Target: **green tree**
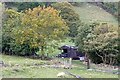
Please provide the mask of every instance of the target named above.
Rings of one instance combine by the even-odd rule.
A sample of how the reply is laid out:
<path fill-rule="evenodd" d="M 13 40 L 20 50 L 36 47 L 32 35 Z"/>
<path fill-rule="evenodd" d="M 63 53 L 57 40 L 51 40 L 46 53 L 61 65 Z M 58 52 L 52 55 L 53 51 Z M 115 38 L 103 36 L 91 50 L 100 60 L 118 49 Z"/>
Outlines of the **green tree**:
<path fill-rule="evenodd" d="M 69 36 L 74 37 L 76 37 L 77 33 L 78 33 L 77 30 L 80 25 L 80 22 L 79 15 L 76 13 L 75 12 L 73 9 L 73 7 L 70 3 L 64 2 L 60 3 L 56 3 L 51 5 L 51 6 L 60 11 L 60 16 L 61 14 L 62 19 L 64 19 L 67 24 L 69 28 L 69 33 L 70 31 Z"/>
<path fill-rule="evenodd" d="M 25 11 L 25 10 L 30 8 L 33 9 L 35 7 L 42 6 L 46 5 L 42 2 L 41 3 L 37 2 L 20 2 L 22 3 L 19 2 L 17 7 L 18 9 L 18 11 Z"/>
<path fill-rule="evenodd" d="M 102 4 L 104 8 L 107 12 L 109 12 L 114 15 L 114 16 L 118 18 L 119 15 L 118 14 L 119 7 L 118 6 L 119 3 L 115 2 L 103 2 L 103 4 Z"/>
<path fill-rule="evenodd" d="M 10 9 L 11 10 L 5 10 L 4 14 L 5 14 L 3 17 L 3 22 L 2 35 L 2 51 L 4 51 L 10 53 L 11 52 L 11 48 L 12 40 L 13 40 L 11 36 L 12 34 L 12 30 L 15 26 L 16 28 L 16 25 L 19 23 L 17 22 L 19 18 L 18 18 L 20 14 L 19 13 L 15 11 Z"/>
<path fill-rule="evenodd" d="M 102 61 L 103 63 L 113 65 L 113 64 L 117 64 L 118 48 L 118 36 L 117 27 L 115 26 L 110 25 L 106 23 L 92 23 L 94 24 L 90 24 L 88 28 L 88 26 L 86 27 L 87 26 L 80 27 L 78 31 L 79 31 L 78 38 L 76 39 L 76 43 L 79 47 L 80 50 L 86 52 L 89 56 L 92 61 L 96 63 L 98 63 Z"/>
<path fill-rule="evenodd" d="M 43 7 L 43 6 L 47 7 L 51 5 L 53 2 L 17 2 L 18 6 L 17 4 L 18 11 L 25 11 L 27 9 L 31 8 L 32 9 L 39 6 Z"/>

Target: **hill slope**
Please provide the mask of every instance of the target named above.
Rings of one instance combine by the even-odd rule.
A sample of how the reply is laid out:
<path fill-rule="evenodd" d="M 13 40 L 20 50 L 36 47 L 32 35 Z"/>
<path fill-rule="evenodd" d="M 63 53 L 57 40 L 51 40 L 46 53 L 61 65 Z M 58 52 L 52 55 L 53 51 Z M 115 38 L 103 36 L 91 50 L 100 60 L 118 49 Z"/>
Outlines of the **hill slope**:
<path fill-rule="evenodd" d="M 116 25 L 118 24 L 117 19 L 112 15 L 101 8 L 97 6 L 87 3 L 84 3 L 78 7 L 74 6 L 73 8 L 76 12 L 77 13 L 80 15 L 80 18 L 82 22 L 89 23 L 92 21 L 96 21 L 96 20 L 100 22 L 107 22 L 111 24 Z"/>

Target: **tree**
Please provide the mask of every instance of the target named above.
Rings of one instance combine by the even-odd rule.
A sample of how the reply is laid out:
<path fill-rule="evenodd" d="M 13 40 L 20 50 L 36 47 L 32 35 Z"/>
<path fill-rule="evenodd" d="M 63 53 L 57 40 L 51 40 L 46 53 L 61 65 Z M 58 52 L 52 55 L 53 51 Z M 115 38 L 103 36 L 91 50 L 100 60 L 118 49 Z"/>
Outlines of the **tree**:
<path fill-rule="evenodd" d="M 39 6 L 43 7 L 43 6 L 47 7 L 56 2 L 5 2 L 6 8 L 12 9 L 16 9 L 18 12 L 22 12 L 20 11 L 24 12 L 25 10 L 30 8 L 31 9 L 32 9 Z"/>
<path fill-rule="evenodd" d="M 80 22 L 79 15 L 76 13 L 75 12 L 73 9 L 73 7 L 70 3 L 64 2 L 60 3 L 56 3 L 51 5 L 51 6 L 60 11 L 60 16 L 61 14 L 62 19 L 64 19 L 67 24 L 69 28 L 69 33 L 70 31 L 69 36 L 72 37 L 76 37 L 77 33 L 78 33 L 77 30 L 80 25 Z"/>
<path fill-rule="evenodd" d="M 12 43 L 13 40 L 11 34 L 12 36 L 12 29 L 18 25 L 18 22 L 20 14 L 17 12 L 13 10 L 10 9 L 8 10 L 9 9 L 5 10 L 4 14 L 5 14 L 3 17 L 3 22 L 2 35 L 2 51 L 4 51 L 10 53 L 11 51 L 11 45 L 13 42 Z"/>
<path fill-rule="evenodd" d="M 22 2 L 20 3 L 21 2 L 17 3 L 19 5 L 17 6 L 19 13 L 21 11 L 25 11 L 27 9 L 31 8 L 32 9 L 39 6 L 43 6 L 46 5 L 42 2 L 38 3 L 40 2 Z"/>
<path fill-rule="evenodd" d="M 101 24 L 100 24 L 94 27 L 92 32 L 89 34 L 87 35 L 89 35 L 84 42 L 84 50 L 88 52 L 89 53 L 93 52 L 99 57 L 100 57 L 104 64 L 109 64 L 111 65 L 116 64 L 116 58 L 118 54 L 119 50 L 118 52 L 118 44 L 117 46 L 118 42 L 118 37 L 117 28 L 113 27 L 115 26 L 108 25 L 107 23 L 103 23 Z"/>
<path fill-rule="evenodd" d="M 118 13 L 119 7 L 118 8 L 119 3 L 115 2 L 103 2 L 102 7 L 104 9 L 108 12 L 112 14 L 113 15 L 118 18 L 119 17 Z"/>
<path fill-rule="evenodd" d="M 42 7 L 35 7 L 37 8 L 33 8 L 33 10 L 30 9 L 26 10 L 24 14 L 21 19 L 21 25 L 18 27 L 13 29 L 13 34 L 14 32 L 13 36 L 16 43 L 21 44 L 29 44 L 29 46 L 33 48 L 37 48 L 37 47 L 41 50 L 42 58 L 44 55 L 44 51 L 45 47 L 47 44 L 47 42 L 54 40 L 61 40 L 68 32 L 68 26 L 67 28 L 66 24 L 63 19 L 59 16 L 59 12 L 55 9 L 51 7 L 46 7 L 48 8 Z"/>
<path fill-rule="evenodd" d="M 0 17 L 0 26 L 2 26 L 2 16 L 3 12 L 2 12 L 4 9 L 4 3 L 3 5 L 1 1 L 0 4 L 0 12 L 1 10 Z M 1 35 L 0 40 L 0 51 L 2 51 L 2 27 L 0 27 L 0 37 Z"/>
<path fill-rule="evenodd" d="M 109 65 L 117 64 L 117 58 L 119 50 L 118 49 L 118 36 L 117 27 L 112 25 L 110 25 L 107 23 L 93 23 L 91 24 L 86 26 L 86 25 L 81 26 L 83 27 L 79 27 L 79 31 L 77 40 L 76 38 L 76 43 L 78 46 L 81 52 L 82 51 L 86 53 L 88 53 L 86 54 L 90 56 L 89 57 L 92 61 L 92 62 L 96 63 L 100 63 L 102 62 L 106 64 L 111 64 Z"/>
<path fill-rule="evenodd" d="M 99 24 L 95 22 L 93 23 L 88 24 L 82 23 L 81 25 L 78 29 L 78 34 L 76 38 L 76 43 L 75 41 L 76 47 L 77 45 L 80 51 L 84 51 L 84 46 L 83 48 L 84 44 L 84 40 L 85 42 L 86 38 L 90 38 L 88 37 L 90 36 L 92 32 L 94 27 L 97 25 L 99 25 Z"/>

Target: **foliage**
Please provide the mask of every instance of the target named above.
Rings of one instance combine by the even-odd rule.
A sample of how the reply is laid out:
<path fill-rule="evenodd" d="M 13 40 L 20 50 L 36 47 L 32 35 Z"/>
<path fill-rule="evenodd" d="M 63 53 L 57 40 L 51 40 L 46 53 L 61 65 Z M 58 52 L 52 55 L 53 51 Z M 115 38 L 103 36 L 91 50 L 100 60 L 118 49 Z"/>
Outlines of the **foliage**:
<path fill-rule="evenodd" d="M 13 27 L 15 27 L 17 24 L 16 20 L 17 22 L 19 14 L 19 13 L 16 12 L 16 11 L 9 9 L 11 10 L 7 10 L 6 9 L 4 18 L 3 22 L 3 26 L 2 33 L 3 31 L 2 36 L 2 51 L 10 52 L 11 50 L 10 46 L 13 42 L 12 43 L 13 40 L 11 36 L 12 32 L 11 34 Z M 16 23 L 16 24 L 15 25 L 15 23 Z"/>
<path fill-rule="evenodd" d="M 30 9 L 25 11 L 25 13 L 21 13 L 17 12 L 16 11 L 11 9 L 7 9 L 5 12 L 3 27 L 2 42 L 2 51 L 6 53 L 8 53 L 20 55 L 31 55 L 36 54 L 34 53 L 40 49 L 43 50 L 43 47 L 45 50 L 46 44 L 48 47 L 48 43 L 53 40 L 61 40 L 68 32 L 68 26 L 67 28 L 66 24 L 59 15 L 59 12 L 51 7 L 46 7 L 48 8 L 42 7 L 35 7 L 37 8 L 33 8 L 33 10 Z M 40 52 L 43 53 L 45 52 Z"/>
<path fill-rule="evenodd" d="M 43 56 L 45 47 L 46 46 L 48 41 L 57 40 L 61 40 L 68 32 L 68 27 L 67 27 L 65 22 L 64 21 L 60 16 L 59 18 L 59 12 L 51 7 L 46 7 L 48 8 L 42 7 L 35 7 L 37 8 L 33 8 L 33 10 L 30 9 L 26 10 L 21 19 L 21 23 L 20 27 L 14 28 L 13 31 L 13 38 L 14 38 L 16 43 L 19 44 L 24 45 L 22 44 L 27 44 L 31 47 L 29 48 L 37 48 L 41 49 L 42 52 L 41 52 Z"/>
<path fill-rule="evenodd" d="M 92 59 L 94 63 L 94 59 L 96 62 L 96 59 L 94 57 L 96 56 L 101 58 L 101 60 L 98 61 L 101 61 L 102 60 L 104 63 L 114 65 L 112 64 L 117 64 L 117 59 L 116 59 L 118 55 L 118 38 L 117 27 L 110 25 L 109 25 L 106 23 L 101 23 L 97 24 L 96 23 L 89 25 L 89 26 L 85 31 L 85 29 L 80 27 L 79 31 L 80 31 L 78 36 L 79 38 L 77 39 L 77 43 L 78 45 L 82 45 L 82 47 L 80 47 L 80 49 L 83 48 L 81 49 L 88 53 L 91 58 L 92 58 Z M 79 44 L 79 41 L 82 41 L 82 44 Z M 95 54 L 94 56 L 92 55 Z M 83 35 L 85 36 L 82 36 Z"/>
<path fill-rule="evenodd" d="M 2 51 L 6 53 L 7 54 L 12 54 L 21 55 L 34 54 L 34 52 L 38 49 L 33 48 L 35 49 L 29 47 L 29 45 L 27 44 L 22 45 L 15 43 L 15 40 L 13 38 L 13 32 L 12 32 L 14 28 L 16 28 L 20 27 L 21 23 L 20 16 L 21 18 L 22 13 L 16 12 L 16 11 L 11 9 L 7 9 L 7 11 L 6 9 L 4 13 L 5 15 L 3 21 L 2 36 Z"/>
<path fill-rule="evenodd" d="M 16 2 L 5 2 L 6 7 L 9 8 L 11 7 L 9 6 L 17 6 L 19 4 Z"/>
<path fill-rule="evenodd" d="M 117 18 L 118 16 L 118 10 L 119 10 L 118 6 L 118 2 L 103 2 L 102 6 L 103 4 L 103 8 L 106 8 L 106 12 L 107 11 L 116 16 Z"/>
<path fill-rule="evenodd" d="M 17 10 L 18 12 L 25 11 L 25 10 L 30 8 L 31 9 L 32 9 L 39 6 L 43 7 L 43 6 L 47 7 L 51 5 L 53 2 L 5 2 L 6 7 L 9 8 L 17 8 Z"/>
<path fill-rule="evenodd" d="M 77 30 L 80 25 L 80 21 L 79 16 L 78 14 L 74 12 L 73 7 L 70 3 L 64 2 L 60 3 L 57 3 L 50 5 L 61 12 L 60 13 L 61 16 L 65 21 L 70 29 L 68 30 L 70 31 L 69 36 L 71 37 L 75 37 L 77 34 Z"/>
<path fill-rule="evenodd" d="M 75 6 L 79 7 L 83 5 L 83 4 L 87 2 L 69 2 L 74 6 Z"/>
<path fill-rule="evenodd" d="M 18 6 L 18 11 L 25 11 L 27 9 L 31 8 L 32 9 L 39 6 L 40 4 L 40 6 L 44 6 L 44 3 L 34 2 L 22 2 L 20 3 L 19 1 Z"/>

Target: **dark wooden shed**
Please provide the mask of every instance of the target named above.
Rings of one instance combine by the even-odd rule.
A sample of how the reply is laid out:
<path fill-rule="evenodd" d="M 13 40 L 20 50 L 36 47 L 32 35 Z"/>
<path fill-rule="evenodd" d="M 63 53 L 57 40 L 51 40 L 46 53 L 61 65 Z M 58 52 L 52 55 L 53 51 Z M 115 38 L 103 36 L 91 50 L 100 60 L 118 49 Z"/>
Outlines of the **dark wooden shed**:
<path fill-rule="evenodd" d="M 65 46 L 62 46 L 58 49 L 63 51 L 62 52 L 62 53 L 57 56 L 59 57 L 64 57 L 71 58 L 75 58 L 85 56 L 83 54 L 79 52 L 77 47 L 73 46 L 63 45 Z"/>

